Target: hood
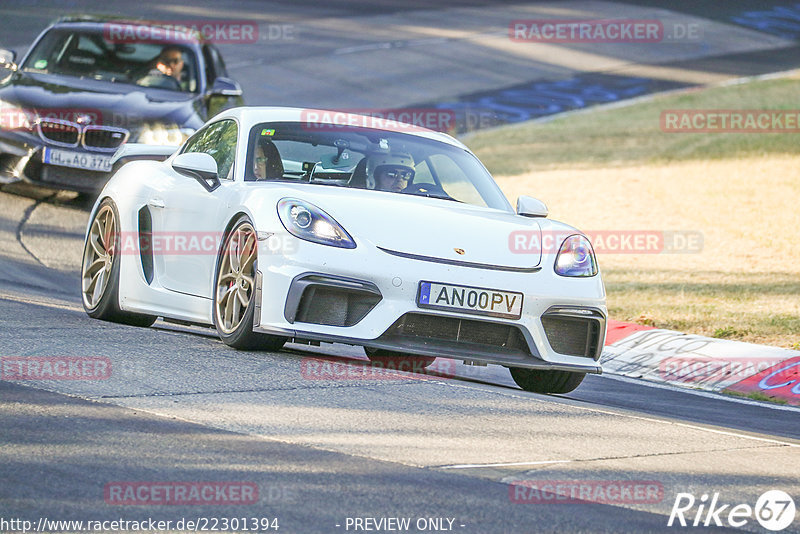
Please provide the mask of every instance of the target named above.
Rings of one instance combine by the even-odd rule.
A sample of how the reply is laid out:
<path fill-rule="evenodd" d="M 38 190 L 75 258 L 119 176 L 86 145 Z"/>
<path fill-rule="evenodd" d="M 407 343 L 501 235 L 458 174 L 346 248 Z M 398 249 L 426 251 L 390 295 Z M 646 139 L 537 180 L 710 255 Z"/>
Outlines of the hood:
<path fill-rule="evenodd" d="M 511 240 L 516 233 L 522 233 L 538 241 L 542 238 L 539 220 L 520 216 L 513 213 L 450 201 L 403 194 L 350 189 L 345 196 L 337 186 L 286 186 L 286 195 L 313 203 L 337 220 L 359 245 L 366 242 L 389 251 L 440 259 L 527 269 L 539 265 L 542 252 L 537 249 L 518 253 L 512 250 Z"/>
<path fill-rule="evenodd" d="M 0 100 L 28 110 L 36 110 L 38 113 L 73 121 L 75 114 L 91 115 L 92 123 L 129 129 L 134 129 L 143 122 L 162 122 L 195 128 L 199 128 L 203 122 L 196 109 L 198 95 L 96 80 L 53 75 L 17 72 L 0 89 Z"/>

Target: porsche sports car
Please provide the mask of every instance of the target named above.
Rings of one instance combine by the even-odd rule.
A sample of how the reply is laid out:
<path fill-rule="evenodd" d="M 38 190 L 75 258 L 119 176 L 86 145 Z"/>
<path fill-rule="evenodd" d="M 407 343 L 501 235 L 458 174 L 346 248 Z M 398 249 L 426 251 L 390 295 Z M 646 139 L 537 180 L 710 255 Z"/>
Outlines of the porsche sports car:
<path fill-rule="evenodd" d="M 82 17 L 62 19 L 44 30 L 17 66 L 14 51 L 0 50 L 0 183 L 26 182 L 50 188 L 97 194 L 112 171 L 111 156 L 125 142 L 180 145 L 209 118 L 225 107 L 241 105 L 241 87 L 229 78 L 222 57 L 216 48 L 187 32 L 170 31 L 154 23 L 120 21 Z"/>
<path fill-rule="evenodd" d="M 437 357 L 448 357 L 476 365 L 497 364 L 508 367 L 516 383 L 528 391 L 564 393 L 576 388 L 587 373 L 601 373 L 599 361 L 606 330 L 605 292 L 590 241 L 578 230 L 548 218 L 543 202 L 520 196 L 515 212 L 483 164 L 460 142 L 445 134 L 397 123 L 374 124 L 373 118 L 288 108 L 240 107 L 217 114 L 163 162 L 142 159 L 172 150 L 129 144 L 114 155 L 122 166 L 105 186 L 92 210 L 85 240 L 81 288 L 84 308 L 91 317 L 148 327 L 157 319 L 213 326 L 224 343 L 240 349 L 278 350 L 288 340 L 311 343 L 334 342 L 363 346 L 371 359 L 406 357 L 427 366 Z"/>

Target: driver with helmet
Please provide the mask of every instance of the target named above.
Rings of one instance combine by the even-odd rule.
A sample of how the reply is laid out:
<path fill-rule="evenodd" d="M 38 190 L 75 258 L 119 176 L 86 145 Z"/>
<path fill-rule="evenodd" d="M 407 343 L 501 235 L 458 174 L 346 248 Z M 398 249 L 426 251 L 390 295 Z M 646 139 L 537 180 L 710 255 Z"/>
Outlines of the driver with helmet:
<path fill-rule="evenodd" d="M 413 160 L 409 154 L 401 153 L 388 153 L 384 154 L 373 154 L 368 157 L 366 167 L 366 187 L 369 189 L 375 189 L 383 191 L 402 192 L 413 179 L 415 173 Z"/>

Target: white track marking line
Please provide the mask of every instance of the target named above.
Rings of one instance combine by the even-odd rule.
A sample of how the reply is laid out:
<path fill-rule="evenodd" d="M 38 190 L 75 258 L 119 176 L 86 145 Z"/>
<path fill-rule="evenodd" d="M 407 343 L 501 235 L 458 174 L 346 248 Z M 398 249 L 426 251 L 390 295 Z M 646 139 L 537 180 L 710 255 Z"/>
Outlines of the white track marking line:
<path fill-rule="evenodd" d="M 576 409 L 620 417 L 624 417 L 661 424 L 674 425 L 701 431 L 731 436 L 739 438 L 792 447 L 800 447 L 800 444 L 777 439 L 754 436 L 733 431 L 718 430 L 702 426 L 685 423 L 673 420 L 668 420 L 651 417 L 634 415 L 626 412 L 632 409 L 624 408 L 619 409 L 623 411 L 618 412 L 580 405 L 576 403 L 591 402 L 573 399 L 556 397 L 553 397 L 548 400 L 568 401 L 563 403 Z M 514 396 L 520 398 L 527 398 L 520 394 L 516 394 L 512 391 L 505 391 L 495 390 L 498 394 Z M 454 383 L 451 381 L 443 381 L 442 384 L 454 387 L 470 387 L 463 383 Z M 548 399 L 546 398 L 541 400 L 545 403 Z M 524 393 L 521 389 L 519 393 Z M 489 388 L 494 386 L 487 385 Z"/>
<path fill-rule="evenodd" d="M 743 398 L 734 397 L 720 393 L 694 389 L 686 388 L 669 384 L 654 382 L 642 379 L 637 379 L 609 373 L 604 373 L 602 377 L 623 382 L 632 383 L 648 387 L 667 390 L 689 394 L 707 398 L 711 398 L 723 401 L 741 404 L 757 406 L 769 409 L 800 413 L 800 407 L 766 403 Z"/>
<path fill-rule="evenodd" d="M 0 300 L 4 300 L 26 304 L 31 304 L 60 309 L 72 311 L 84 311 L 82 307 L 75 305 L 58 303 L 43 297 L 41 298 L 31 297 L 27 297 L 5 293 L 0 293 Z"/>
<path fill-rule="evenodd" d="M 483 464 L 460 464 L 440 466 L 435 467 L 438 469 L 464 469 L 473 468 L 496 467 L 500 467 L 531 466 L 542 465 L 557 464 L 570 463 L 576 460 L 551 460 L 547 461 L 517 462 Z"/>

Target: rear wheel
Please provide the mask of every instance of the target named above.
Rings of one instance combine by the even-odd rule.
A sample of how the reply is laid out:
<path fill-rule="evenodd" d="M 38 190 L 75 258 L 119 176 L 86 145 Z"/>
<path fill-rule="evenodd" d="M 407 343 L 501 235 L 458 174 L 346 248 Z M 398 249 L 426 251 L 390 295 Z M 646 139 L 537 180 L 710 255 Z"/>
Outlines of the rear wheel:
<path fill-rule="evenodd" d="M 383 349 L 377 349 L 364 347 L 364 350 L 371 362 L 382 364 L 383 368 L 395 369 L 403 371 L 412 371 L 416 370 L 420 371 L 428 367 L 435 361 L 435 357 L 415 355 Z"/>
<path fill-rule="evenodd" d="M 85 244 L 81 272 L 81 290 L 83 307 L 90 317 L 108 321 L 144 327 L 152 325 L 157 318 L 153 316 L 120 311 L 118 294 L 120 281 L 119 218 L 115 204 L 108 198 L 101 202 L 91 223 Z"/>
<path fill-rule="evenodd" d="M 213 294 L 213 322 L 222 341 L 232 347 L 244 350 L 260 350 L 277 351 L 285 344 L 286 338 L 253 332 L 256 290 L 257 254 L 258 250 L 256 232 L 247 217 L 242 216 L 234 225 L 226 237 L 218 259 Z"/>
<path fill-rule="evenodd" d="M 510 368 L 511 375 L 517 385 L 526 391 L 538 393 L 568 393 L 576 389 L 581 383 L 585 377 L 585 373 L 574 372 L 555 370 L 543 370 L 520 368 Z"/>

